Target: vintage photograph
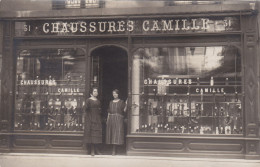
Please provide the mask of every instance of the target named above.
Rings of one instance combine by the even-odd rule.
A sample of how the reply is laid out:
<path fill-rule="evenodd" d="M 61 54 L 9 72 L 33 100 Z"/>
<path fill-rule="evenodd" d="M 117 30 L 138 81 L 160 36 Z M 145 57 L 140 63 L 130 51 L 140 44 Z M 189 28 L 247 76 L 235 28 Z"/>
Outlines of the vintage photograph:
<path fill-rule="evenodd" d="M 0 0 L 0 167 L 101 167 L 105 166 L 124 167 L 260 167 L 260 29 L 260 0 Z"/>

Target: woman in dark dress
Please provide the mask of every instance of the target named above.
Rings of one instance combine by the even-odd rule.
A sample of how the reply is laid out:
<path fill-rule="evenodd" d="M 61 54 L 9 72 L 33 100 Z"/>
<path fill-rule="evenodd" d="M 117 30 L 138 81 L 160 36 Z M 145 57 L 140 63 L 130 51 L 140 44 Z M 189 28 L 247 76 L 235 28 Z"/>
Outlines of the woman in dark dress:
<path fill-rule="evenodd" d="M 109 105 L 108 112 L 107 124 L 106 131 L 106 144 L 112 144 L 113 146 L 112 156 L 116 154 L 116 145 L 120 145 L 124 144 L 124 129 L 123 122 L 124 118 L 123 117 L 123 113 L 125 108 L 125 104 L 124 101 L 119 99 L 119 92 L 116 88 L 112 93 L 114 98 L 115 99 L 111 101 Z"/>
<path fill-rule="evenodd" d="M 98 90 L 97 88 L 93 88 L 91 92 L 91 97 L 86 100 L 85 118 L 84 133 L 84 144 L 85 142 L 88 147 L 88 150 L 91 150 L 91 155 L 94 156 L 95 154 L 95 149 L 98 154 L 97 144 L 103 143 L 102 142 L 102 132 L 101 115 L 101 111 L 100 102 L 97 98 L 98 94 Z"/>

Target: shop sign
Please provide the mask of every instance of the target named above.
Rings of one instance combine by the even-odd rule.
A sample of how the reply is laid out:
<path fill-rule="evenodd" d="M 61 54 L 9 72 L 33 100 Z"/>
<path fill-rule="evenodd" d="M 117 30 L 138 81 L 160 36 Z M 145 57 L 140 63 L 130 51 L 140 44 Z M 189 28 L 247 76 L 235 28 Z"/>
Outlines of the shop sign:
<path fill-rule="evenodd" d="M 188 78 L 179 78 L 169 79 L 171 78 L 165 79 L 156 79 L 148 78 L 143 80 L 145 81 L 143 82 L 144 86 L 148 86 L 151 90 L 155 91 L 159 95 L 165 95 L 169 93 L 172 94 L 189 94 L 187 93 L 194 94 L 223 94 L 227 93 L 231 94 L 236 92 L 241 93 L 241 86 L 229 85 L 220 85 L 220 83 L 217 84 L 219 85 L 214 85 L 210 82 L 207 84 L 200 85 L 197 81 L 196 79 Z"/>
<path fill-rule="evenodd" d="M 66 88 L 57 88 L 57 91 L 60 93 L 80 93 L 80 89 L 78 88 L 74 88 L 68 87 L 70 88 L 64 87 Z"/>
<path fill-rule="evenodd" d="M 144 79 L 144 85 L 158 85 L 160 84 L 169 85 L 167 86 L 172 85 L 190 85 L 194 82 L 192 82 L 192 79 L 188 78 L 182 78 L 166 79 L 156 79 L 146 78 L 148 79 Z"/>
<path fill-rule="evenodd" d="M 21 80 L 20 83 L 23 82 L 23 84 L 20 84 L 19 87 L 17 94 L 25 94 L 23 93 L 30 94 L 58 94 L 56 95 L 65 94 L 69 94 L 67 95 L 76 94 L 81 94 L 85 92 L 85 88 L 84 85 L 73 86 L 65 85 L 60 85 L 55 82 L 54 84 L 53 81 L 49 81 L 47 84 L 46 82 L 41 84 L 40 82 L 33 82 L 33 80 Z M 43 81 L 43 80 L 39 80 L 39 81 Z M 44 81 L 48 81 L 46 80 L 44 80 Z"/>
<path fill-rule="evenodd" d="M 205 87 L 207 88 L 203 87 L 205 88 L 196 88 L 195 91 L 197 93 L 203 94 L 212 93 L 225 93 L 225 89 L 222 87 Z"/>
<path fill-rule="evenodd" d="M 52 86 L 57 85 L 57 84 L 55 80 L 40 80 L 36 79 L 38 80 L 20 80 L 20 85 L 23 86 L 32 86 L 39 85 Z"/>
<path fill-rule="evenodd" d="M 73 20 L 47 21 L 39 20 L 20 22 L 16 22 L 15 27 L 15 32 L 16 36 L 28 36 L 57 35 L 61 36 L 76 35 L 104 35 L 119 34 L 123 35 L 134 34 L 138 35 L 161 34 L 168 34 L 191 33 L 216 32 L 233 31 L 240 31 L 240 22 L 238 17 L 202 17 L 200 18 L 166 18 L 144 19 L 118 19 L 90 20 Z"/>

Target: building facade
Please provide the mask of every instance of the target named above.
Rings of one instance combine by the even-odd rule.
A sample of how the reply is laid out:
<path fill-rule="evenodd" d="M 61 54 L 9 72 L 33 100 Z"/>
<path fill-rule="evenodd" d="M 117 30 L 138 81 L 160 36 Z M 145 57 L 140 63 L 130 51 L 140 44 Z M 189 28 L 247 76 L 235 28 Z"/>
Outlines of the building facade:
<path fill-rule="evenodd" d="M 84 122 L 84 106 L 91 87 L 99 87 L 99 98 L 102 104 L 102 115 L 105 120 L 108 104 L 112 97 L 111 91 L 116 88 L 120 90 L 121 99 L 127 101 L 126 128 L 126 155 L 147 155 L 201 157 L 242 158 L 255 159 L 260 158 L 259 131 L 260 120 L 259 113 L 259 17 L 258 13 L 259 3 L 255 1 L 144 1 L 52 0 L 20 0 L 1 0 L 0 5 L 0 16 L 2 27 L 2 48 L 1 99 L 0 122 L 0 148 L 2 152 L 44 152 L 67 153 L 85 153 L 86 149 L 82 141 Z"/>

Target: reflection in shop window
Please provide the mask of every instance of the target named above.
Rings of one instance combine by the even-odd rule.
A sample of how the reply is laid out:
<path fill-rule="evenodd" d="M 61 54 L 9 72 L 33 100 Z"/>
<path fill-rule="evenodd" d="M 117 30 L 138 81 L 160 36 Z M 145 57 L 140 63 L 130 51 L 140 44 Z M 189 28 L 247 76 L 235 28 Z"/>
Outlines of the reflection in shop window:
<path fill-rule="evenodd" d="M 206 47 L 185 47 L 143 48 L 137 49 L 134 54 L 132 78 L 132 124 L 131 131 L 141 133 L 170 133 L 193 134 L 243 134 L 242 117 L 242 107 L 241 56 L 238 49 L 232 46 L 208 46 Z"/>
<path fill-rule="evenodd" d="M 31 50 L 22 50 L 18 55 L 17 63 L 16 94 L 15 126 L 15 130 L 19 130 L 26 131 L 26 130 L 35 131 L 39 130 L 44 131 L 82 131 L 84 121 L 82 116 L 83 112 L 85 89 L 85 73 L 84 52 L 80 49 L 33 49 Z"/>

